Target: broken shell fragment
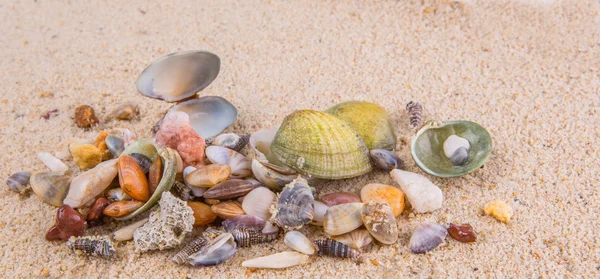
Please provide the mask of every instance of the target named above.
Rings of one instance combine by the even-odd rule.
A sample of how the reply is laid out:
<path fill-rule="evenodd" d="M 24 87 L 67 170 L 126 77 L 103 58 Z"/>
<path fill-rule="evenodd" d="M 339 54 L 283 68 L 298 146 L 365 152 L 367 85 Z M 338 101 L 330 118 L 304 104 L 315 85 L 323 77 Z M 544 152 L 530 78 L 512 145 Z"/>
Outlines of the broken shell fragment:
<path fill-rule="evenodd" d="M 420 213 L 424 213 L 434 211 L 441 208 L 443 200 L 443 194 L 440 188 L 434 184 L 425 177 L 419 174 L 401 170 L 395 169 L 390 174 L 395 181 L 399 184 L 415 212 Z"/>
<path fill-rule="evenodd" d="M 226 200 L 241 197 L 247 194 L 258 186 L 251 183 L 245 180 L 237 179 L 231 179 L 220 183 L 209 189 L 203 194 L 203 197 L 210 199 Z"/>
<path fill-rule="evenodd" d="M 102 219 L 104 215 L 103 211 L 110 203 L 107 199 L 100 197 L 102 198 L 98 198 L 86 216 L 86 220 L 88 224 L 88 227 L 92 227 L 100 225 L 104 224 L 103 223 Z"/>
<path fill-rule="evenodd" d="M 210 164 L 212 165 L 203 166 L 194 170 L 185 176 L 186 183 L 192 186 L 199 187 L 211 187 L 216 185 L 228 179 L 231 173 L 231 167 L 226 164 Z"/>
<path fill-rule="evenodd" d="M 124 141 L 119 137 L 112 135 L 110 135 L 105 138 L 105 142 L 107 147 L 110 152 L 115 158 L 119 156 L 125 150 Z"/>
<path fill-rule="evenodd" d="M 281 193 L 277 202 L 271 209 L 272 216 L 270 221 L 288 230 L 298 229 L 312 220 L 314 215 L 314 198 L 311 190 L 306 180 L 299 177 L 285 186 Z"/>
<path fill-rule="evenodd" d="M 230 178 L 242 178 L 248 176 L 252 174 L 251 165 L 251 161 L 243 155 L 233 150 L 224 147 L 218 146 L 210 146 L 206 148 L 206 155 L 209 160 L 214 164 L 227 164 L 231 167 L 230 174 Z"/>
<path fill-rule="evenodd" d="M 129 225 L 123 227 L 113 233 L 113 236 L 114 240 L 119 241 L 125 241 L 133 239 L 133 235 L 136 230 L 148 222 L 149 218 L 145 218 L 140 220 Z"/>
<path fill-rule="evenodd" d="M 361 215 L 362 220 L 366 228 L 373 237 L 383 244 L 392 244 L 396 242 L 398 238 L 398 230 L 395 218 L 391 208 L 385 203 L 378 203 L 374 201 L 365 204 L 362 210 Z"/>
<path fill-rule="evenodd" d="M 108 187 L 117 175 L 117 159 L 113 159 L 101 163 L 92 169 L 82 173 L 72 179 L 67 195 L 62 202 L 76 208 L 84 205 L 91 201 Z"/>
<path fill-rule="evenodd" d="M 121 217 L 125 216 L 138 209 L 145 204 L 144 203 L 144 202 L 132 200 L 133 201 L 121 201 L 112 203 L 106 207 L 103 211 L 104 214 L 111 217 Z"/>
<path fill-rule="evenodd" d="M 310 224 L 318 226 L 323 226 L 324 217 L 329 207 L 320 201 L 315 201 L 314 204 L 314 214 L 313 218 L 310 223 Z"/>
<path fill-rule="evenodd" d="M 76 124 L 79 128 L 89 128 L 93 126 L 99 125 L 99 121 L 95 115 L 93 108 L 87 105 L 80 105 L 82 106 L 78 106 L 75 110 L 74 116 Z"/>
<path fill-rule="evenodd" d="M 302 174 L 325 179 L 340 179 L 358 176 L 366 173 L 372 170 L 372 165 L 369 157 L 367 148 L 357 133 L 341 120 L 329 114 L 321 112 L 308 110 L 301 110 L 288 115 L 283 122 L 271 144 L 271 151 L 278 161 Z"/>
<path fill-rule="evenodd" d="M 111 202 L 123 201 L 132 200 L 132 198 L 125 193 L 121 188 L 115 188 L 108 190 L 105 194 L 106 198 Z"/>
<path fill-rule="evenodd" d="M 60 206 L 63 204 L 63 200 L 69 191 L 69 187 L 71 182 L 71 177 L 61 173 L 51 172 L 39 172 L 33 174 L 30 179 L 31 187 L 35 194 L 43 201 L 49 204 L 56 206 Z"/>
<path fill-rule="evenodd" d="M 245 147 L 249 140 L 250 136 L 249 134 L 243 135 L 239 135 L 231 133 L 227 133 L 219 135 L 207 144 L 225 147 L 226 148 L 231 149 L 238 152 Z"/>
<path fill-rule="evenodd" d="M 303 264 L 308 262 L 309 256 L 301 253 L 295 252 L 287 251 L 253 259 L 242 262 L 242 267 L 255 268 L 262 268 L 281 269 Z"/>
<path fill-rule="evenodd" d="M 245 213 L 243 210 L 241 203 L 237 201 L 226 201 L 211 206 L 212 211 L 218 216 L 224 219 L 229 219 L 234 218 L 238 216 L 245 215 Z"/>
<path fill-rule="evenodd" d="M 392 186 L 376 183 L 368 184 L 361 189 L 361 200 L 365 203 L 372 201 L 380 202 L 385 203 L 390 206 L 393 212 L 395 217 L 399 216 L 403 212 L 405 205 L 405 200 L 404 193 L 397 188 Z"/>
<path fill-rule="evenodd" d="M 216 265 L 221 263 L 232 257 L 236 250 L 237 245 L 232 234 L 230 233 L 223 233 L 212 240 L 203 248 L 198 252 L 188 257 L 188 261 L 191 265 L 196 266 L 207 266 Z"/>
<path fill-rule="evenodd" d="M 460 242 L 466 243 L 475 242 L 477 238 L 475 233 L 471 225 L 470 224 L 456 225 L 451 223 L 447 231 L 450 236 L 456 240 Z"/>
<path fill-rule="evenodd" d="M 330 207 L 333 206 L 341 204 L 350 203 L 360 203 L 361 199 L 357 194 L 348 192 L 336 192 L 327 194 L 321 196 L 321 201 L 326 205 Z"/>
<path fill-rule="evenodd" d="M 71 236 L 83 236 L 84 232 L 86 228 L 86 222 L 84 217 L 77 211 L 69 206 L 70 205 L 64 205 L 60 206 L 57 212 L 55 225 L 46 232 L 45 238 L 49 241 L 56 240 L 60 239 L 64 241 L 68 240 Z"/>
<path fill-rule="evenodd" d="M 179 198 L 184 201 L 189 201 L 194 200 L 195 196 L 190 188 L 186 185 L 178 181 L 174 181 L 174 183 L 172 187 L 171 188 L 171 192 L 173 193 Z"/>
<path fill-rule="evenodd" d="M 148 183 L 145 175 L 143 170 L 137 162 L 132 156 L 126 155 L 122 155 L 118 160 L 118 165 L 119 183 L 124 192 L 129 196 L 136 200 L 145 202 L 149 200 L 150 194 Z"/>
<path fill-rule="evenodd" d="M 22 194 L 30 188 L 30 185 L 29 187 L 31 173 L 27 171 L 20 171 L 22 172 L 17 172 L 11 175 L 7 180 L 7 184 L 10 190 L 17 192 Z"/>
<path fill-rule="evenodd" d="M 242 207 L 244 211 L 248 215 L 255 216 L 260 218 L 264 220 L 268 220 L 271 218 L 271 214 L 269 208 L 273 202 L 276 198 L 276 195 L 272 191 L 265 187 L 258 187 L 247 194 L 244 199 L 242 203 Z"/>
<path fill-rule="evenodd" d="M 326 110 L 325 112 L 333 115 L 348 124 L 353 130 L 357 132 L 369 150 L 374 149 L 380 149 L 393 150 L 396 145 L 396 138 L 394 130 L 391 124 L 391 118 L 384 108 L 376 104 L 362 101 L 347 101 L 339 104 Z"/>
<path fill-rule="evenodd" d="M 180 111 L 188 114 L 193 129 L 197 134 L 203 138 L 210 138 L 216 136 L 232 124 L 237 117 L 237 109 L 229 102 L 223 98 L 215 96 L 207 96 L 182 102 L 172 107 L 169 111 Z"/>
<path fill-rule="evenodd" d="M 193 215 L 195 220 L 193 226 L 198 227 L 206 225 L 212 223 L 216 219 L 217 215 L 212 211 L 211 206 L 205 204 L 201 202 L 194 202 L 188 201 L 187 204 L 193 211 Z"/>
<path fill-rule="evenodd" d="M 485 214 L 493 216 L 496 219 L 502 222 L 507 223 L 509 222 L 513 214 L 513 211 L 511 207 L 503 201 L 499 200 L 498 200 L 487 203 L 484 209 Z"/>
<path fill-rule="evenodd" d="M 373 238 L 367 229 L 358 229 L 338 236 L 332 236 L 332 239 L 339 242 L 344 244 L 354 249 L 361 251 L 365 248 L 366 249 L 373 242 Z"/>
<path fill-rule="evenodd" d="M 72 236 L 68 240 L 66 244 L 67 247 L 77 253 L 81 253 L 92 256 L 111 257 L 116 253 L 113 242 L 107 237 L 87 236 L 83 237 L 83 236 L 76 237 Z"/>
<path fill-rule="evenodd" d="M 317 247 L 319 256 L 327 255 L 328 256 L 342 258 L 357 258 L 361 255 L 357 250 L 353 249 L 346 245 L 337 241 L 328 238 L 312 241 Z"/>
<path fill-rule="evenodd" d="M 46 152 L 38 152 L 38 157 L 52 172 L 63 173 L 63 174 L 69 170 L 68 166 L 64 164 L 61 160 Z"/>
<path fill-rule="evenodd" d="M 139 110 L 137 104 L 133 102 L 128 102 L 119 106 L 109 113 L 107 117 L 106 116 L 105 121 L 109 121 L 113 119 L 124 120 L 140 119 L 139 118 Z"/>
<path fill-rule="evenodd" d="M 295 179 L 297 175 L 285 175 L 277 172 L 267 167 L 262 163 L 253 158 L 251 167 L 253 175 L 263 184 L 271 189 L 275 191 L 281 191 L 285 185 L 291 182 Z"/>
<path fill-rule="evenodd" d="M 139 153 L 132 153 L 128 155 L 135 160 L 138 164 L 142 170 L 144 174 L 147 174 L 149 172 L 150 166 L 151 166 L 153 162 L 152 163 L 151 159 L 144 155 Z"/>
<path fill-rule="evenodd" d="M 301 233 L 297 231 L 290 231 L 286 233 L 284 239 L 284 243 L 290 248 L 299 252 L 309 255 L 315 254 L 315 249 L 313 243 L 305 236 Z"/>
<path fill-rule="evenodd" d="M 370 155 L 374 165 L 383 170 L 390 171 L 393 169 L 400 169 L 404 167 L 404 162 L 400 159 L 391 151 L 383 149 L 374 149 L 370 151 Z"/>
<path fill-rule="evenodd" d="M 447 231 L 445 227 L 436 223 L 423 223 L 416 228 L 413 233 L 410 240 L 409 244 L 410 248 L 413 253 L 424 253 L 433 249 L 440 245 L 446 237 Z"/>
<path fill-rule="evenodd" d="M 164 56 L 154 61 L 145 68 L 139 76 L 136 82 L 136 86 L 139 93 L 147 97 L 163 100 L 169 102 L 176 102 L 188 98 L 207 87 L 218 75 L 220 67 L 220 60 L 218 56 L 209 52 L 203 51 L 183 51 Z"/>
<path fill-rule="evenodd" d="M 259 230 L 237 230 L 232 233 L 235 240 L 240 247 L 250 247 L 254 245 L 271 242 L 277 239 L 278 234 L 266 234 Z"/>
<path fill-rule="evenodd" d="M 361 203 L 346 203 L 329 207 L 325 215 L 323 224 L 324 230 L 327 234 L 334 236 L 344 234 L 352 231 L 358 228 L 364 224 L 361 217 L 361 212 L 364 205 Z"/>

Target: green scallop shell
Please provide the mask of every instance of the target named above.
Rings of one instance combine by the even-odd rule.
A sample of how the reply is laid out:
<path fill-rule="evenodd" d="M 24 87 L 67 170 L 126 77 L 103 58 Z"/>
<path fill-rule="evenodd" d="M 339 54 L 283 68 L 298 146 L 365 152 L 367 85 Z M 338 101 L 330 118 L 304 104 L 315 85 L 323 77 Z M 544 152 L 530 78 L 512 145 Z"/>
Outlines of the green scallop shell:
<path fill-rule="evenodd" d="M 162 159 L 164 165 L 162 178 L 160 182 L 155 191 L 148 201 L 141 207 L 128 215 L 114 219 L 121 221 L 130 219 L 146 211 L 156 205 L 160 199 L 163 192 L 169 191 L 174 183 L 176 175 L 176 156 L 174 152 L 171 148 L 165 147 L 158 147 L 158 154 Z"/>
<path fill-rule="evenodd" d="M 359 101 L 348 101 L 329 108 L 325 112 L 335 116 L 348 124 L 353 130 L 357 132 L 369 150 L 374 149 L 379 149 L 394 150 L 396 145 L 396 136 L 392 126 L 390 116 L 384 108 L 374 103 Z"/>
<path fill-rule="evenodd" d="M 487 130 L 478 124 L 470 121 L 445 121 L 443 122 L 430 122 L 418 131 L 411 144 L 411 153 L 413 158 L 419 167 L 425 172 L 438 177 L 453 177 L 462 176 L 472 172 L 480 168 L 484 164 L 491 154 L 493 148 L 492 143 L 492 139 Z M 444 154 L 443 143 L 449 136 L 454 134 L 468 140 L 470 144 L 470 148 L 468 151 L 468 161 L 464 165 L 458 166 L 454 166 Z"/>
<path fill-rule="evenodd" d="M 357 133 L 341 120 L 329 114 L 317 111 L 307 110 L 299 110 L 287 116 L 280 127 L 271 145 L 271 150 L 273 154 L 280 162 L 302 174 L 317 178 L 330 179 L 340 179 L 358 176 L 371 171 L 372 167 L 367 148 Z"/>

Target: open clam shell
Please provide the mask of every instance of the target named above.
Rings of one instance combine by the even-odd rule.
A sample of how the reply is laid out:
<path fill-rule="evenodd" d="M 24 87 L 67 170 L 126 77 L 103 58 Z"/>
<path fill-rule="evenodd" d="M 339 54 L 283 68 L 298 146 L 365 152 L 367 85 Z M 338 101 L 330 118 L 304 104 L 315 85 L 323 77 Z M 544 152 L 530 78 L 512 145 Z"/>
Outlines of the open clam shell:
<path fill-rule="evenodd" d="M 492 143 L 492 138 L 486 129 L 474 122 L 461 120 L 461 121 L 430 122 L 418 131 L 411 144 L 411 153 L 414 160 L 421 169 L 429 174 L 440 177 L 453 177 L 462 176 L 480 168 L 484 164 L 491 154 L 493 148 Z M 468 159 L 464 164 L 455 166 L 450 159 L 445 156 L 443 145 L 447 138 L 452 135 L 456 135 L 469 141 L 470 147 L 468 151 Z"/>
<path fill-rule="evenodd" d="M 164 56 L 154 61 L 143 70 L 136 82 L 137 91 L 147 97 L 163 100 L 169 102 L 176 102 L 188 98 L 207 87 L 218 75 L 220 68 L 220 60 L 218 56 L 212 53 L 203 51 L 183 51 Z"/>
<path fill-rule="evenodd" d="M 233 123 L 237 117 L 237 109 L 229 102 L 223 98 L 215 96 L 205 96 L 197 99 L 193 99 L 182 102 L 170 108 L 169 111 L 181 111 L 187 113 L 190 119 L 191 125 L 196 133 L 205 139 L 213 137 L 219 134 Z M 160 126 L 162 119 L 155 125 Z"/>
<path fill-rule="evenodd" d="M 161 158 L 164 164 L 162 179 L 161 180 L 155 191 L 147 202 L 143 206 L 131 213 L 125 216 L 114 219 L 121 221 L 130 219 L 146 211 L 154 206 L 161 198 L 163 192 L 169 191 L 174 183 L 176 175 L 176 159 L 175 154 L 173 150 L 167 147 L 159 147 L 158 150 L 158 154 Z"/>

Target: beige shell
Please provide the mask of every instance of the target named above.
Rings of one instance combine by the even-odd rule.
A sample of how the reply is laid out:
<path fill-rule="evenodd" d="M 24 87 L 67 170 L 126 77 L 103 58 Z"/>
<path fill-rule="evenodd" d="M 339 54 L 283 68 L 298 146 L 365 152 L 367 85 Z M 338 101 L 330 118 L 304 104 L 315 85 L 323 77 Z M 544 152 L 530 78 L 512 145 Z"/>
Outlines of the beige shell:
<path fill-rule="evenodd" d="M 189 185 L 197 187 L 211 187 L 216 185 L 226 180 L 230 176 L 231 172 L 231 167 L 226 164 L 213 164 L 201 167 L 193 171 L 185 176 L 185 180 Z"/>
<path fill-rule="evenodd" d="M 275 158 L 287 166 L 303 174 L 318 178 L 329 179 L 340 179 L 358 176 L 366 173 L 372 170 L 372 164 L 370 160 L 367 148 L 357 133 L 341 120 L 327 113 L 309 110 L 301 110 L 288 115 L 284 120 L 271 145 L 271 151 Z"/>
<path fill-rule="evenodd" d="M 385 203 L 380 203 L 373 201 L 371 201 L 363 207 L 361 214 L 362 221 L 367 229 L 375 239 L 384 244 L 392 244 L 396 242 L 398 238 L 398 230 L 395 218 L 392 209 Z"/>
<path fill-rule="evenodd" d="M 358 229 L 351 232 L 337 236 L 333 236 L 332 239 L 342 243 L 350 247 L 355 249 L 362 250 L 367 247 L 373 242 L 373 238 L 367 229 Z"/>
<path fill-rule="evenodd" d="M 224 201 L 226 202 L 222 202 L 212 205 L 211 207 L 213 212 L 218 216 L 224 219 L 228 219 L 238 217 L 236 216 L 244 215 L 245 213 L 240 202 L 236 201 Z"/>
<path fill-rule="evenodd" d="M 71 179 L 70 177 L 59 172 L 39 172 L 33 174 L 30 179 L 31 187 L 35 194 L 45 202 L 52 205 L 56 206 L 60 206 L 63 204 L 63 200 L 67 194 L 70 186 Z"/>
<path fill-rule="evenodd" d="M 341 204 L 330 207 L 325 214 L 324 220 L 323 224 L 324 230 L 327 234 L 334 236 L 343 234 L 354 230 L 358 228 L 364 224 L 361 218 L 361 212 L 363 208 L 363 203 L 347 203 L 345 204 Z"/>

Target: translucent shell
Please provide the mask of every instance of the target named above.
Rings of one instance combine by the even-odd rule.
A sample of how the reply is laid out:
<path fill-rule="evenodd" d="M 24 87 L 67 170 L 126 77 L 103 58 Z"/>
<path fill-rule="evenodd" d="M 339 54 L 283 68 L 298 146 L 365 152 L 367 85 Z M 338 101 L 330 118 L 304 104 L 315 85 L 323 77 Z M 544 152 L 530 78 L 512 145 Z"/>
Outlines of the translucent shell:
<path fill-rule="evenodd" d="M 487 160 L 491 154 L 493 148 L 492 143 L 492 138 L 486 129 L 476 123 L 468 121 L 446 121 L 442 122 L 430 122 L 418 131 L 411 144 L 411 153 L 413 158 L 419 167 L 424 171 L 429 174 L 440 177 L 453 177 L 462 176 L 472 172 L 480 168 Z M 470 147 L 467 152 L 467 158 L 463 165 L 455 166 L 449 158 L 444 153 L 444 143 L 452 134 L 468 140 Z"/>
<path fill-rule="evenodd" d="M 301 110 L 288 115 L 284 120 L 271 145 L 271 151 L 278 161 L 302 174 L 325 179 L 343 179 L 361 175 L 373 170 L 367 148 L 357 133 L 341 120 L 329 114 L 321 112 L 308 110 Z"/>

